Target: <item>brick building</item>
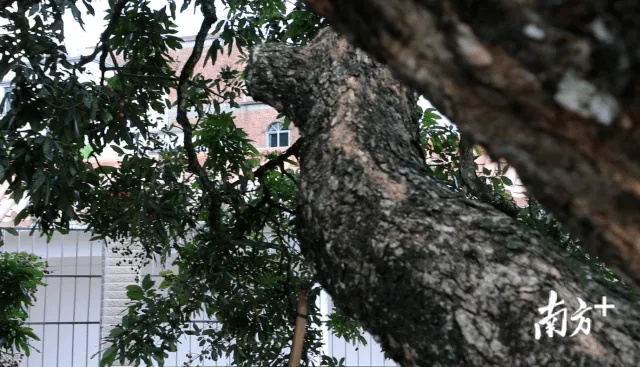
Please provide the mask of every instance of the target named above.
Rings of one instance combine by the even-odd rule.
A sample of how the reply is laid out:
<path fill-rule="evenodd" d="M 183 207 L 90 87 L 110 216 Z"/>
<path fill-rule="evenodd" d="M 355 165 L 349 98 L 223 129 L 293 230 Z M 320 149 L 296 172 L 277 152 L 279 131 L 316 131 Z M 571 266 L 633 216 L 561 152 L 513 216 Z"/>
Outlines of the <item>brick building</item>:
<path fill-rule="evenodd" d="M 241 96 L 240 109 L 233 109 L 236 125 L 244 130 L 257 148 L 262 151 L 269 151 L 275 148 L 285 148 L 290 145 L 299 137 L 298 131 L 294 126 L 290 126 L 289 133 L 289 138 L 285 141 L 278 136 L 275 141 L 270 141 L 269 136 L 273 137 L 277 131 L 273 125 L 283 121 L 276 118 L 278 114 L 273 108 L 260 102 L 256 102 L 247 96 Z M 240 54 L 235 47 L 230 55 L 226 51 L 218 56 L 214 66 L 210 61 L 204 66 L 204 56 L 194 70 L 194 74 L 200 74 L 207 78 L 216 78 L 224 67 L 242 70 L 243 65 L 240 61 Z M 178 74 L 192 51 L 194 44 L 194 37 L 184 37 L 183 48 L 170 54 L 176 63 L 174 69 Z M 170 101 L 175 102 L 176 98 L 175 90 L 169 94 Z M 216 36 L 210 36 L 205 44 L 207 48 Z M 170 113 L 170 122 L 175 121 L 175 110 Z M 273 128 L 270 135 L 269 127 Z"/>

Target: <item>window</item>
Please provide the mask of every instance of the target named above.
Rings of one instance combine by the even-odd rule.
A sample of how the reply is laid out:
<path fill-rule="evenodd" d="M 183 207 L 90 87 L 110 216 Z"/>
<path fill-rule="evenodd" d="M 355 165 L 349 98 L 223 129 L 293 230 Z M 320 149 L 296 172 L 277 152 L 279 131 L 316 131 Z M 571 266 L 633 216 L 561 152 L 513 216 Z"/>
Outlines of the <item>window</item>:
<path fill-rule="evenodd" d="M 284 128 L 284 124 L 281 122 L 274 122 L 268 127 L 267 132 L 267 147 L 284 147 L 289 146 L 290 134 L 290 130 Z"/>
<path fill-rule="evenodd" d="M 3 103 L 2 108 L 0 111 L 0 116 L 2 116 L 6 114 L 10 109 L 13 95 L 12 88 L 10 87 L 3 87 L 3 95 L 1 100 Z"/>

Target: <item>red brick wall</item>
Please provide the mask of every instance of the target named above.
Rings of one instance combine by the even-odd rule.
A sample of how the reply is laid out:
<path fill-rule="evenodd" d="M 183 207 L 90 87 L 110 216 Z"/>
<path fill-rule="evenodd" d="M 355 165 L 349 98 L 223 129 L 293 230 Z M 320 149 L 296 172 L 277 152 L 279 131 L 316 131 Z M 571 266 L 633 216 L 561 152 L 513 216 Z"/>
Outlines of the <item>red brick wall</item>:
<path fill-rule="evenodd" d="M 267 151 L 274 150 L 273 148 L 267 149 L 267 129 L 270 124 L 276 121 L 277 111 L 265 105 L 264 108 L 258 108 L 259 105 L 249 104 L 234 113 L 236 125 L 245 130 L 256 147 L 262 151 Z M 223 67 L 228 66 L 234 69 L 242 69 L 245 64 L 238 64 L 240 53 L 235 48 L 229 56 L 225 47 L 224 54 L 218 54 L 216 62 L 213 66 L 210 59 L 205 67 L 203 64 L 204 60 L 204 55 L 195 68 L 194 73 L 199 73 L 208 78 L 216 78 Z M 170 56 L 175 60 L 174 67 L 177 76 L 192 51 L 192 49 L 188 43 L 184 48 L 171 53 Z M 299 138 L 299 132 L 291 123 L 290 130 L 290 145 Z M 169 98 L 172 102 L 176 99 L 175 91 L 171 91 Z M 205 55 L 212 40 L 207 41 L 205 49 Z M 248 97 L 244 97 L 244 101 L 253 101 Z M 277 148 L 281 150 L 287 147 Z"/>
<path fill-rule="evenodd" d="M 256 109 L 252 110 L 246 109 L 242 109 L 234 114 L 236 125 L 244 130 L 257 148 L 262 149 L 268 148 L 267 143 L 267 129 L 272 122 L 279 121 L 283 121 L 283 119 L 276 119 L 278 112 L 272 108 L 268 107 L 269 108 Z M 289 127 L 291 131 L 290 134 L 290 145 L 299 138 L 299 133 L 292 123 Z M 273 149 L 265 149 L 269 151 Z"/>
<path fill-rule="evenodd" d="M 231 55 L 227 55 L 227 51 L 226 46 L 223 54 L 218 54 L 216 63 L 212 65 L 211 59 L 208 60 L 206 66 L 204 64 L 205 56 L 213 40 L 212 38 L 205 43 L 205 47 L 203 52 L 203 56 L 194 69 L 194 74 L 201 74 L 206 78 L 216 78 L 224 66 L 240 70 L 245 67 L 241 64 L 235 64 L 239 59 L 240 54 L 238 50 L 234 48 L 232 51 Z M 192 52 L 192 47 L 188 47 L 190 43 L 187 43 L 182 49 L 170 52 L 169 55 L 173 58 L 174 62 L 173 64 L 176 75 L 179 75 L 188 58 Z M 175 90 L 172 90 L 170 94 L 169 98 L 173 103 L 176 99 L 176 95 Z"/>

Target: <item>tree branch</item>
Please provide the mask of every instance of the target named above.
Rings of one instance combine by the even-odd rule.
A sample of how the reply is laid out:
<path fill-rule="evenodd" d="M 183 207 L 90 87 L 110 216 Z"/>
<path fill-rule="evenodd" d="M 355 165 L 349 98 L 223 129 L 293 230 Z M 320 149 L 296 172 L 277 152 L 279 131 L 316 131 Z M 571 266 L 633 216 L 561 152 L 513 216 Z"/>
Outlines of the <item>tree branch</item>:
<path fill-rule="evenodd" d="M 188 106 L 187 95 L 194 69 L 202 55 L 206 38 L 211 27 L 216 21 L 215 11 L 211 12 L 212 4 L 208 4 L 205 0 L 201 5 L 204 18 L 195 40 L 192 52 L 182 68 L 178 81 L 177 88 L 177 113 L 176 120 L 183 130 L 183 145 L 187 156 L 188 164 L 188 170 L 195 174 L 205 194 L 204 200 L 211 200 L 209 224 L 213 231 L 218 232 L 221 223 L 222 213 L 221 209 L 222 199 L 220 194 L 198 161 L 197 156 L 193 142 L 193 128 L 188 118 L 187 112 Z"/>
<path fill-rule="evenodd" d="M 108 42 L 114 31 L 118 21 L 121 18 L 122 12 L 128 1 L 129 0 L 117 0 L 112 8 L 112 15 L 105 29 L 101 35 L 100 39 L 93 52 L 89 55 L 81 57 L 79 62 L 75 64 L 75 68 L 79 68 L 93 61 L 100 52 L 103 52 L 100 60 L 100 67 L 104 78 L 106 56 L 109 51 L 109 46 Z"/>
<path fill-rule="evenodd" d="M 279 155 L 275 158 L 268 161 L 256 169 L 253 173 L 254 177 L 261 178 L 267 172 L 271 170 L 275 169 L 279 167 L 288 159 L 292 156 L 296 156 L 300 151 L 303 142 L 300 138 L 290 147 L 285 151 Z"/>
<path fill-rule="evenodd" d="M 640 48 L 635 25 L 640 21 L 640 2 L 624 0 L 605 6 L 596 1 L 547 2 L 541 1 L 516 2 L 505 0 L 492 1 L 490 6 L 479 0 L 464 1 L 370 0 L 365 7 L 360 0 L 306 0 L 307 4 L 356 44 L 387 64 L 400 79 L 416 89 L 488 150 L 493 159 L 505 158 L 518 172 L 528 190 L 576 236 L 587 251 L 603 260 L 636 289 L 640 290 L 640 118 L 640 79 L 637 74 L 640 55 L 632 51 Z"/>
<path fill-rule="evenodd" d="M 325 30 L 311 44 L 301 49 L 278 45 L 263 45 L 253 50 L 248 66 L 246 84 L 255 100 L 270 101 L 279 106 L 297 125 L 305 142 L 300 153 L 300 248 L 321 282 L 341 309 L 357 318 L 366 329 L 378 337 L 386 353 L 404 366 L 506 366 L 573 365 L 614 366 L 629 365 L 640 358 L 640 309 L 637 301 L 608 287 L 597 278 L 585 282 L 584 276 L 594 277 L 537 234 L 525 229 L 492 206 L 468 199 L 431 177 L 418 149 L 419 136 L 413 94 L 391 76 L 390 72 L 331 32 Z M 595 316 L 594 329 L 589 335 L 535 340 L 534 325 L 542 318 L 536 310 L 547 303 L 550 290 L 556 290 L 571 308 L 577 306 L 576 297 L 598 303 L 604 294 L 616 306 L 616 317 Z M 309 93 L 286 97 L 272 81 L 290 78 Z M 293 56 L 294 60 L 282 61 L 282 55 Z"/>
<path fill-rule="evenodd" d="M 470 142 L 470 137 L 466 134 L 462 133 L 460 136 L 459 148 L 460 170 L 462 179 L 472 195 L 476 197 L 480 200 L 488 204 L 501 211 L 513 219 L 517 218 L 519 210 L 516 204 L 511 200 L 506 199 L 494 193 L 485 183 L 481 181 L 477 175 L 473 154 L 473 150 L 474 144 Z"/>
<path fill-rule="evenodd" d="M 237 232 L 233 237 L 239 239 L 243 238 L 248 231 L 253 230 L 263 230 L 268 213 L 263 213 L 262 209 L 268 204 L 277 209 L 286 212 L 291 215 L 297 214 L 274 200 L 270 191 L 265 183 L 265 177 L 268 172 L 274 169 L 281 168 L 286 160 L 293 155 L 298 154 L 302 145 L 302 139 L 299 139 L 290 147 L 287 150 L 276 157 L 268 161 L 253 171 L 253 176 L 260 184 L 260 190 L 262 190 L 262 198 L 256 203 L 246 208 L 241 215 L 238 216 L 239 225 L 237 227 Z M 265 219 L 256 227 L 256 223 L 259 219 L 261 215 Z M 242 185 L 241 180 L 237 180 L 232 186 Z"/>

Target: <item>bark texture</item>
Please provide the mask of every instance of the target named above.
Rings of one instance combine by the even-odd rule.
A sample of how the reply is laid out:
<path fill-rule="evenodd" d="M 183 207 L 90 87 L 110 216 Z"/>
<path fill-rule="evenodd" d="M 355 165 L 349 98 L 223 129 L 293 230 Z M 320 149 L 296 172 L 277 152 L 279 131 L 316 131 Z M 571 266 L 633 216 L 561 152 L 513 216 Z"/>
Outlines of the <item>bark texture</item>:
<path fill-rule="evenodd" d="M 640 291 L 640 75 L 637 68 L 640 55 L 640 2 L 635 0 L 383 0 L 306 0 L 307 4 L 352 41 L 388 65 L 401 80 L 415 88 L 489 151 L 493 158 L 504 157 L 516 170 L 531 193 L 573 233 L 581 238 L 586 249 L 603 260 L 636 289 Z"/>
<path fill-rule="evenodd" d="M 263 45 L 253 50 L 246 72 L 246 83 L 252 96 L 271 105 L 288 115 L 302 133 L 300 193 L 301 249 L 321 281 L 339 307 L 357 318 L 380 342 L 390 357 L 407 366 L 635 366 L 640 359 L 640 304 L 593 278 L 538 235 L 527 230 L 492 206 L 467 199 L 428 175 L 418 145 L 418 117 L 415 110 L 416 96 L 393 77 L 389 70 L 330 31 L 323 31 L 313 43 L 301 49 L 280 45 Z M 591 334 L 569 337 L 575 326 L 563 337 L 534 339 L 534 324 L 542 318 L 537 309 L 547 304 L 550 290 L 554 290 L 568 303 L 569 315 L 577 309 L 577 296 L 592 305 L 605 296 L 617 307 L 606 318 L 594 312 Z"/>

